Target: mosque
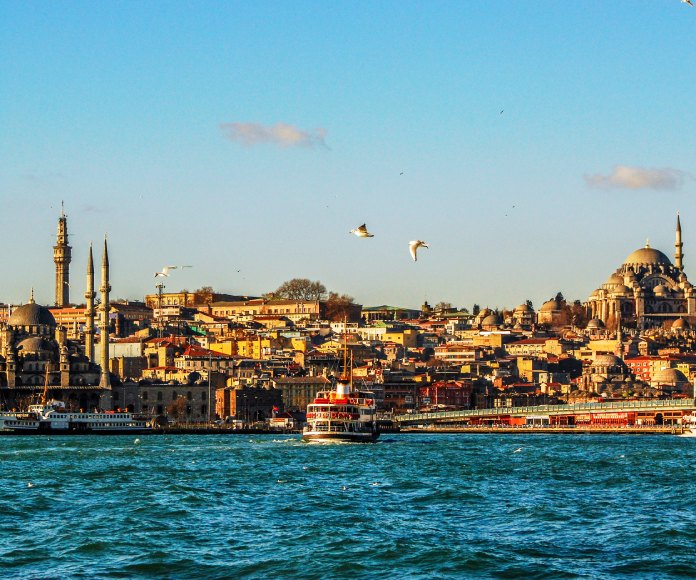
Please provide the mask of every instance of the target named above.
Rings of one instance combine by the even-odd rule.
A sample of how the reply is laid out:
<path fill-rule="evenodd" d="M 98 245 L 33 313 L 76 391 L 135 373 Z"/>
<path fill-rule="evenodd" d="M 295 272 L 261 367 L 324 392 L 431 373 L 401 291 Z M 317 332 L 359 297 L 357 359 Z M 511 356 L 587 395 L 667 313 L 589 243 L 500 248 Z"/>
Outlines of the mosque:
<path fill-rule="evenodd" d="M 100 340 L 99 345 L 100 361 L 108 360 L 108 331 L 109 293 L 109 265 L 107 243 L 105 239 L 101 270 L 101 303 L 95 309 L 94 272 L 92 249 L 90 245 L 87 269 L 87 289 L 85 293 L 87 320 L 84 331 L 85 339 L 84 352 L 79 342 L 68 341 L 66 328 L 58 325 L 49 309 L 36 303 L 32 292 L 28 303 L 18 307 L 10 313 L 6 322 L 0 324 L 0 408 L 19 409 L 35 402 L 46 388 L 49 398 L 63 401 L 69 410 L 111 409 L 112 403 L 110 378 L 107 365 L 100 366 L 95 359 L 95 315 L 99 317 Z M 56 272 L 55 306 L 64 307 L 69 306 L 69 267 L 71 260 L 71 248 L 68 244 L 67 216 L 62 211 L 58 223 L 57 242 L 53 249 Z"/>
<path fill-rule="evenodd" d="M 593 323 L 599 325 L 599 321 L 610 330 L 620 324 L 625 327 L 634 327 L 640 330 L 679 328 L 683 330 L 692 328 L 696 322 L 696 291 L 688 280 L 683 268 L 683 247 L 679 215 L 677 215 L 676 235 L 674 263 L 661 251 L 651 247 L 649 243 L 629 255 L 621 266 L 597 289 L 591 294 L 585 305 Z"/>

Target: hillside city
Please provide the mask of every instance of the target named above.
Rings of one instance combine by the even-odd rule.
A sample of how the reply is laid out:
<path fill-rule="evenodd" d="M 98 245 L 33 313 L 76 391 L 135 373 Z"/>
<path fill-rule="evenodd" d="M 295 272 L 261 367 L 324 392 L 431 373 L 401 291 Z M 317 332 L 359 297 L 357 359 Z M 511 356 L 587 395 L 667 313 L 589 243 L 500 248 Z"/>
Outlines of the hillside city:
<path fill-rule="evenodd" d="M 70 300 L 70 290 L 80 287 L 75 274 L 70 278 L 71 249 L 68 243 L 67 216 L 60 216 L 54 256 L 56 267 L 56 302 L 52 307 L 37 306 L 32 295 L 25 305 L 0 304 L 0 404 L 7 409 L 25 407 L 43 391 L 72 409 L 118 409 L 184 423 L 224 421 L 246 426 L 271 422 L 291 427 L 302 423 L 305 409 L 319 391 L 332 386 L 347 360 L 354 382 L 373 392 L 383 421 L 408 413 L 642 399 L 670 399 L 692 397 L 696 366 L 693 325 L 696 320 L 696 295 L 684 272 L 680 222 L 677 218 L 674 262 L 648 244 L 634 252 L 585 302 L 566 300 L 560 292 L 536 308 L 529 299 L 510 309 L 466 308 L 442 302 L 413 309 L 390 305 L 368 306 L 356 304 L 351 297 L 328 291 L 321 282 L 297 278 L 260 297 L 223 295 L 210 288 L 171 291 L 166 271 L 155 277 L 156 291 L 139 301 L 110 300 L 108 249 L 105 241 L 101 263 L 101 285 L 96 293 L 92 249 L 83 271 L 86 275 L 85 302 L 79 303 Z"/>

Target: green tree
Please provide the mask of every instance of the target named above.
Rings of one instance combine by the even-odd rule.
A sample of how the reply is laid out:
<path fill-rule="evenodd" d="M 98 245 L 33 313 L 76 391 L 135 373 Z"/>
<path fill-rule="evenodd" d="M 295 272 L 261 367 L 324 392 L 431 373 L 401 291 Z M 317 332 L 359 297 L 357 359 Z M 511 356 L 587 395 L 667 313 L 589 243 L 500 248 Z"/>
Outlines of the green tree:
<path fill-rule="evenodd" d="M 472 313 L 475 317 L 476 316 L 480 313 L 480 307 L 478 304 L 474 304 L 472 309 Z"/>

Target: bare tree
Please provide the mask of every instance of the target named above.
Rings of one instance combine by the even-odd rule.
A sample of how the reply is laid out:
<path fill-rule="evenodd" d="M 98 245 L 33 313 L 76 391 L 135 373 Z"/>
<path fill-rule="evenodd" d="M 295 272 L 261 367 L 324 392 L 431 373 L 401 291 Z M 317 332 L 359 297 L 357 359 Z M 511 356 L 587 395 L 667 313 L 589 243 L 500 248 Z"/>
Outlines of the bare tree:
<path fill-rule="evenodd" d="M 299 300 L 320 300 L 325 296 L 327 291 L 325 286 L 321 282 L 317 281 L 312 282 L 308 279 L 298 279 L 296 278 L 283 283 L 273 294 L 275 298 L 279 298 Z"/>

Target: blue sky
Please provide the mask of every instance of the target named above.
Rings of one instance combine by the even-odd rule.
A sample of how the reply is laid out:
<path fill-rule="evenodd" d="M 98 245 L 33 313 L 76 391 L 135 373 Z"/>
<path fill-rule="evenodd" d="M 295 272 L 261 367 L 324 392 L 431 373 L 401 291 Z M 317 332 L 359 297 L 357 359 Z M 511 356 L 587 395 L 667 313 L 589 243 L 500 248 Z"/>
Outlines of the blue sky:
<path fill-rule="evenodd" d="M 696 282 L 696 108 L 696 11 L 678 0 L 395 2 L 0 2 L 0 239 L 3 247 L 0 301 L 25 302 L 32 285 L 40 303 L 54 301 L 52 250 L 61 199 L 65 201 L 72 237 L 71 298 L 82 297 L 87 246 L 109 233 L 113 296 L 136 299 L 154 290 L 153 273 L 166 264 L 193 264 L 166 280 L 168 291 L 211 285 L 218 291 L 259 295 L 294 277 L 312 278 L 367 305 L 388 303 L 412 306 L 444 300 L 459 306 L 514 306 L 529 298 L 538 306 L 558 291 L 583 300 L 646 239 L 672 257 L 676 211 L 681 210 L 686 271 Z M 408 254 L 408 240 L 421 239 L 431 244 L 413 264 Z M 358 240 L 347 232 L 365 221 L 376 237 Z"/>

